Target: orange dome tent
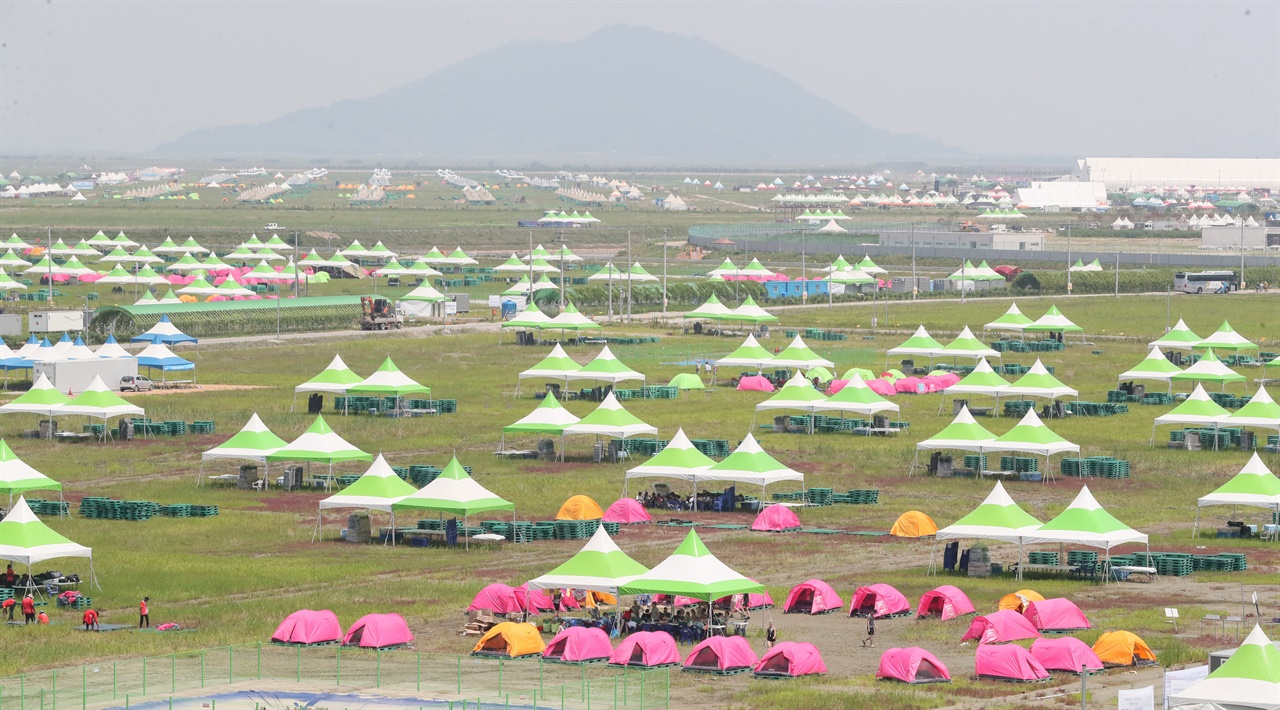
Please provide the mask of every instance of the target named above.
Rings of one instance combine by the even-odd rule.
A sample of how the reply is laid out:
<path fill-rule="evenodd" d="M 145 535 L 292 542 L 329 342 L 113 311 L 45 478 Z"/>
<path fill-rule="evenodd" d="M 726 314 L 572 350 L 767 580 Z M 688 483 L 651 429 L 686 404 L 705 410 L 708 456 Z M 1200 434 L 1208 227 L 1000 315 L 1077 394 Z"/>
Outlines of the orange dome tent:
<path fill-rule="evenodd" d="M 999 610 L 1011 610 L 1021 613 L 1025 610 L 1026 606 L 1029 602 L 1035 602 L 1044 601 L 1045 599 L 1041 594 L 1029 589 L 1022 589 L 1001 598 L 998 606 Z"/>
<path fill-rule="evenodd" d="M 575 495 L 566 501 L 561 507 L 556 516 L 556 520 L 598 520 L 603 518 L 604 512 L 594 500 L 584 495 Z"/>
<path fill-rule="evenodd" d="M 1147 644 L 1138 636 L 1128 631 L 1116 631 L 1106 633 L 1099 637 L 1092 648 L 1094 652 L 1106 667 L 1142 665 L 1153 664 L 1157 661 L 1156 656 Z"/>
<path fill-rule="evenodd" d="M 910 538 L 926 537 L 935 535 L 938 530 L 936 523 L 927 515 L 919 511 L 912 510 L 902 514 L 896 521 L 891 529 L 890 534 L 894 536 Z"/>
<path fill-rule="evenodd" d="M 545 645 L 536 627 L 528 623 L 502 622 L 490 629 L 478 642 L 471 653 L 475 656 L 502 657 L 516 658 L 541 654 Z"/>

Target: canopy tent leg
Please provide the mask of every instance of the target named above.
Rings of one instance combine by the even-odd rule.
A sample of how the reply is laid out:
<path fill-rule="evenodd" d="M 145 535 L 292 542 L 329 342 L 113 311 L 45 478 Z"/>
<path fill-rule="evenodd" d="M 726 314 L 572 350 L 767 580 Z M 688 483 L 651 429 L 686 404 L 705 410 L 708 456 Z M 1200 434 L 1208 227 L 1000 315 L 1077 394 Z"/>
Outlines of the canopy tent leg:
<path fill-rule="evenodd" d="M 1198 533 L 1200 506 L 1197 504 L 1195 519 L 1193 526 L 1193 539 L 1198 537 Z"/>
<path fill-rule="evenodd" d="M 919 449 L 917 449 L 908 475 L 909 478 L 913 476 L 914 471 L 918 463 L 919 453 Z"/>
<path fill-rule="evenodd" d="M 936 569 L 936 552 L 938 541 L 935 535 L 933 547 L 932 545 L 930 558 L 927 575 L 934 576 L 937 574 Z"/>
<path fill-rule="evenodd" d="M 204 461 L 202 457 L 200 466 L 198 470 L 197 479 L 197 487 L 203 487 L 203 469 Z"/>
<path fill-rule="evenodd" d="M 323 509 L 318 508 L 317 518 L 315 526 L 313 528 L 312 543 L 316 542 L 318 538 L 322 540 L 323 535 L 322 528 L 322 521 Z"/>

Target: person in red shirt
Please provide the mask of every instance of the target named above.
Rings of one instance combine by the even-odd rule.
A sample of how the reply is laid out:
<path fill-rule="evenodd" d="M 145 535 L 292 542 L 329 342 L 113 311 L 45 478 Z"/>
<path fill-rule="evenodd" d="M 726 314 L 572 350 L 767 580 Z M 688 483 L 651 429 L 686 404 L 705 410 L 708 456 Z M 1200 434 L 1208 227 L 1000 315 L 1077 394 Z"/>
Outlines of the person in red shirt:
<path fill-rule="evenodd" d="M 17 605 L 17 600 L 11 597 L 11 598 L 4 600 L 0 605 L 0 609 L 7 614 L 7 621 L 13 621 L 15 612 Z"/>
<path fill-rule="evenodd" d="M 82 618 L 86 631 L 95 630 L 98 626 L 99 613 L 92 608 L 88 608 L 85 612 Z"/>
<path fill-rule="evenodd" d="M 35 622 L 35 607 L 34 600 L 31 594 L 29 592 L 24 598 L 22 602 L 22 609 L 24 616 L 25 623 L 28 624 Z"/>
<path fill-rule="evenodd" d="M 148 608 L 149 597 L 145 596 L 144 597 L 139 606 L 139 613 L 140 615 L 138 628 L 150 628 L 149 615 L 149 606 Z"/>
<path fill-rule="evenodd" d="M 38 615 L 37 619 L 37 623 L 46 625 L 50 623 L 50 620 L 47 613 L 42 610 Z"/>

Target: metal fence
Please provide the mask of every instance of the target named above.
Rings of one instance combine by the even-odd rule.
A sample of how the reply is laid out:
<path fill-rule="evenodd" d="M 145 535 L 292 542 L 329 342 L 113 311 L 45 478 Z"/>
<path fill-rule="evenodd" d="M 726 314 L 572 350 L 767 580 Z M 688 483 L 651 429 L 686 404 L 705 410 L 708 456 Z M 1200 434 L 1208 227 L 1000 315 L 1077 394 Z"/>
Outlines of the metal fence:
<path fill-rule="evenodd" d="M 498 659 L 423 653 L 407 650 L 377 651 L 336 647 L 290 647 L 268 644 L 211 648 L 168 655 L 92 663 L 74 667 L 33 672 L 0 680 L 0 708 L 7 710 L 43 710 L 129 707 L 140 703 L 201 697 L 200 689 L 209 689 L 208 696 L 231 689 L 287 691 L 291 689 L 359 690 L 364 694 L 384 692 L 390 697 L 420 699 L 425 706 L 457 708 L 586 708 L 632 710 L 670 707 L 670 669 L 622 669 L 599 664 L 583 665 L 556 664 L 536 659 Z"/>

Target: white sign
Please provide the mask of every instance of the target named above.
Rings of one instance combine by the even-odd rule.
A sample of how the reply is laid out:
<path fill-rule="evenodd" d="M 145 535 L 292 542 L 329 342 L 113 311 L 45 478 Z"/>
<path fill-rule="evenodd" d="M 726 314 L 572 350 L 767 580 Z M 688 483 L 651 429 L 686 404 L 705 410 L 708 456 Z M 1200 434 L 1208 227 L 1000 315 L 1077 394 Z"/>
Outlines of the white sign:
<path fill-rule="evenodd" d="M 1168 710 L 1170 698 L 1207 677 L 1209 668 L 1206 664 L 1177 671 L 1171 671 L 1164 674 L 1164 702 L 1163 707 Z"/>
<path fill-rule="evenodd" d="M 1119 710 L 1154 710 L 1154 686 L 1145 686 L 1147 687 L 1125 690 L 1119 690 L 1118 695 L 1118 706 Z"/>

